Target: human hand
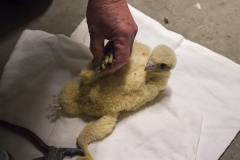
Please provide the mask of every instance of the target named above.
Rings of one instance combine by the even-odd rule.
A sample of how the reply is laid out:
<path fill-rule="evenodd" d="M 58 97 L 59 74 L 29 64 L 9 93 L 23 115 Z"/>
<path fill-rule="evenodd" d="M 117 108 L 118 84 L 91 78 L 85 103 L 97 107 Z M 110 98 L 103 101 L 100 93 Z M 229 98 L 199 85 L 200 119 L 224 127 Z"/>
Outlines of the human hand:
<path fill-rule="evenodd" d="M 94 57 L 93 61 L 93 65 L 97 66 L 101 65 L 101 63 L 104 58 L 109 52 L 113 53 L 113 59 L 112 64 L 105 69 L 104 72 L 114 72 L 128 62 L 132 49 L 133 42 L 135 38 L 138 29 L 136 23 L 135 23 L 127 5 L 126 0 L 89 0 L 87 8 L 87 20 L 90 36 L 90 49 Z M 104 39 L 110 40 L 109 41 L 104 48 Z"/>

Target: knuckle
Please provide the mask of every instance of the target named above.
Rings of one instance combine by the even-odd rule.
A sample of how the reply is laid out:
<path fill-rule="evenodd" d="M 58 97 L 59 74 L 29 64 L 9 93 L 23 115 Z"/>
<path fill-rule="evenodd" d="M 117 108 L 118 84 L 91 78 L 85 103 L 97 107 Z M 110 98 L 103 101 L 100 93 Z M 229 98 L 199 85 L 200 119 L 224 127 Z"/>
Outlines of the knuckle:
<path fill-rule="evenodd" d="M 125 27 L 121 29 L 121 34 L 125 37 L 129 37 L 132 33 L 133 32 L 131 28 L 129 27 Z"/>
<path fill-rule="evenodd" d="M 138 30 L 138 28 L 136 24 L 132 25 L 128 25 L 124 27 L 122 27 L 120 31 L 121 31 L 122 36 L 126 37 L 130 37 L 135 36 Z"/>

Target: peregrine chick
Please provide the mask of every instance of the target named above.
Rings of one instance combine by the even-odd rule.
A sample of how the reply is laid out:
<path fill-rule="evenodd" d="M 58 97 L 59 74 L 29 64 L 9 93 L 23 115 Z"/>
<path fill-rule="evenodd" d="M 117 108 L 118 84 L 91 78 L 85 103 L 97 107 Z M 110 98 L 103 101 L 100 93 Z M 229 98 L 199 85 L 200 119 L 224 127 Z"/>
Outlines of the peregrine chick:
<path fill-rule="evenodd" d="M 127 64 L 113 74 L 106 74 L 103 72 L 97 73 L 91 63 L 81 71 L 80 75 L 72 80 L 63 87 L 59 96 L 59 102 L 63 115 L 77 116 L 84 112 L 90 115 L 99 117 L 100 118 L 96 121 L 88 123 L 81 132 L 77 139 L 77 143 L 83 150 L 86 156 L 82 157 L 79 157 L 78 160 L 93 160 L 93 159 L 88 149 L 88 145 L 92 142 L 102 139 L 112 132 L 116 124 L 117 118 L 121 111 L 130 111 L 135 110 L 149 101 L 153 100 L 158 94 L 162 90 L 166 87 L 170 75 L 170 71 L 176 66 L 176 56 L 172 49 L 164 45 L 157 46 L 151 53 L 151 49 L 146 45 L 135 42 L 133 45 L 132 53 L 128 64 Z"/>

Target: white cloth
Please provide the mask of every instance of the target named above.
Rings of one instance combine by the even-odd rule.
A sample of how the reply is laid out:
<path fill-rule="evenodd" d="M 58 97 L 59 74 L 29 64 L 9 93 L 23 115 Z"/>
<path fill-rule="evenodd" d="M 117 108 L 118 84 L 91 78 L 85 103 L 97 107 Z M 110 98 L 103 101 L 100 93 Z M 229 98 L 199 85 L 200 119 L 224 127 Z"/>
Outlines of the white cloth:
<path fill-rule="evenodd" d="M 173 71 L 167 88 L 164 93 L 159 95 L 155 100 L 142 107 L 139 111 L 122 114 L 113 133 L 102 141 L 92 143 L 89 147 L 94 158 L 98 160 L 147 159 L 168 159 L 179 160 L 184 159 L 213 160 L 218 159 L 234 137 L 240 128 L 240 93 L 240 66 L 233 62 L 195 43 L 186 40 L 180 35 L 166 29 L 158 23 L 130 6 L 131 11 L 139 29 L 136 40 L 147 44 L 152 48 L 159 44 L 166 44 L 174 49 L 178 58 L 177 66 Z M 54 97 L 59 91 L 64 83 L 79 73 L 81 68 L 92 58 L 86 46 L 79 43 L 89 45 L 89 39 L 85 21 L 84 20 L 72 35 L 73 40 L 61 35 L 54 36 L 40 31 L 25 31 L 19 40 L 4 70 L 0 84 L 0 119 L 26 127 L 38 134 L 47 144 L 62 147 L 75 147 L 76 138 L 84 126 L 91 118 L 84 116 L 77 118 L 62 118 L 53 123 L 47 117 L 46 109 Z M 32 159 L 42 155 L 31 143 L 16 134 L 6 130 L 0 127 L 0 148 L 8 150 L 17 159 Z"/>

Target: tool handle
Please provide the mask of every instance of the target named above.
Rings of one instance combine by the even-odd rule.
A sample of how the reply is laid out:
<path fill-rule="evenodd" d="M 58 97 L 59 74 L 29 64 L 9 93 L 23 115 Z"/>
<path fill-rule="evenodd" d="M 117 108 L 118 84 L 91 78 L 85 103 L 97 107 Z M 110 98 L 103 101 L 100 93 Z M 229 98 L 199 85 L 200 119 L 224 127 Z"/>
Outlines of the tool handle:
<path fill-rule="evenodd" d="M 38 145 L 39 149 L 43 151 L 44 152 L 46 152 L 48 147 L 50 147 L 44 143 L 35 133 L 26 128 L 16 125 L 6 122 L 2 120 L 0 120 L 0 125 L 10 130 L 21 134 L 25 136 Z"/>

